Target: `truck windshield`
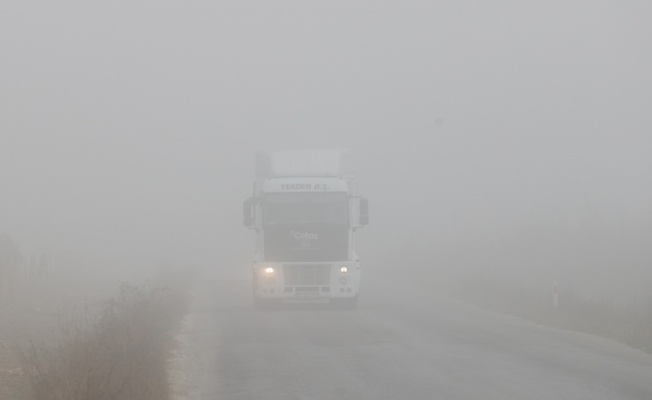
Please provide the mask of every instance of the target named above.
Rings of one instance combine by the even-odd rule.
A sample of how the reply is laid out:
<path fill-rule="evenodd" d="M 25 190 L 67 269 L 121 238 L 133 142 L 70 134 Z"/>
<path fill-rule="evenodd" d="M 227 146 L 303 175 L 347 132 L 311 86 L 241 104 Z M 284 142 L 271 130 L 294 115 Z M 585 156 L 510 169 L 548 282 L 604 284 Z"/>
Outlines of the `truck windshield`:
<path fill-rule="evenodd" d="M 281 224 L 312 223 L 345 224 L 349 224 L 349 217 L 348 196 L 344 193 L 283 193 L 281 194 L 268 194 L 265 198 L 263 205 L 263 220 L 266 225 Z"/>

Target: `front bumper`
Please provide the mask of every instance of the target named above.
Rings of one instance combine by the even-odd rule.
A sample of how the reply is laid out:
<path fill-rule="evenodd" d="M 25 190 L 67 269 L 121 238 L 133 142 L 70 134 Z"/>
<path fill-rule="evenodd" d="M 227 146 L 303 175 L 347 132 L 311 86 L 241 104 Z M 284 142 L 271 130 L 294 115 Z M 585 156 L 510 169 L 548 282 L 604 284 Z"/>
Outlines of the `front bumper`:
<path fill-rule="evenodd" d="M 321 300 L 351 298 L 358 296 L 360 279 L 360 266 L 358 262 L 345 261 L 341 262 L 310 263 L 306 262 L 284 263 L 270 263 L 266 262 L 254 263 L 253 268 L 253 290 L 256 297 L 263 299 L 279 299 L 283 301 L 316 302 Z"/>

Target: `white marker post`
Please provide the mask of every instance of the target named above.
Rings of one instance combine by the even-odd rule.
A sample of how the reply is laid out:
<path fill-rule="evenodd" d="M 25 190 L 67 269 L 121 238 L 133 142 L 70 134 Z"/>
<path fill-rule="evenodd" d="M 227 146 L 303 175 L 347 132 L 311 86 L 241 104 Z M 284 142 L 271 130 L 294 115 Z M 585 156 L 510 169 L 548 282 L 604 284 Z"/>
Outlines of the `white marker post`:
<path fill-rule="evenodd" d="M 557 281 L 553 281 L 552 290 L 552 296 L 553 308 L 558 308 L 559 302 L 558 283 Z"/>

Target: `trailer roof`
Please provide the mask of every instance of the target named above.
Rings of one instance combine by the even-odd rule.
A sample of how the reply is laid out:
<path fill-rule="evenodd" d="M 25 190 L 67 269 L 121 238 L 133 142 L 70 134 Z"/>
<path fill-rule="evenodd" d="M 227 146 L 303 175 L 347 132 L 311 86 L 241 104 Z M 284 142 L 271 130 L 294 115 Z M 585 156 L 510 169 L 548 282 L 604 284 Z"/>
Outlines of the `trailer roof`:
<path fill-rule="evenodd" d="M 349 150 L 287 150 L 289 151 L 265 152 L 258 152 L 256 155 L 256 178 L 275 177 L 339 177 L 352 175 L 351 154 Z"/>

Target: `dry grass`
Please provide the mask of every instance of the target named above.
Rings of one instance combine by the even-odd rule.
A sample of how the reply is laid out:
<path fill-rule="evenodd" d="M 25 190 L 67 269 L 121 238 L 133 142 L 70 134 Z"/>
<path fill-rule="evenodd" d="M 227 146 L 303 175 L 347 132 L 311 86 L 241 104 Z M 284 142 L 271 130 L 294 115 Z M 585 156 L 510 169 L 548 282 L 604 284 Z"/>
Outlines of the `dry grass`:
<path fill-rule="evenodd" d="M 60 334 L 52 343 L 34 343 L 18 352 L 22 368 L 30 383 L 32 398 L 41 400 L 112 399 L 151 399 L 164 400 L 170 397 L 166 370 L 170 343 L 170 334 L 181 318 L 185 310 L 185 300 L 179 291 L 166 288 L 146 289 L 123 284 L 118 296 L 104 303 L 99 312 L 92 312 L 87 309 L 80 313 L 62 319 Z"/>
<path fill-rule="evenodd" d="M 560 305 L 553 309 L 551 295 L 530 290 L 514 284 L 509 284 L 486 278 L 464 279 L 454 292 L 456 296 L 487 308 L 536 322 L 564 329 L 597 335 L 618 341 L 652 354 L 652 297 L 647 307 L 619 306 L 603 301 L 583 299 L 572 292 L 565 292 L 560 298 Z"/>

